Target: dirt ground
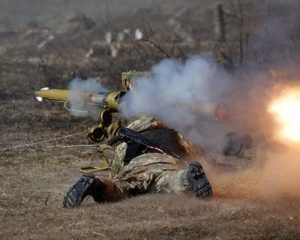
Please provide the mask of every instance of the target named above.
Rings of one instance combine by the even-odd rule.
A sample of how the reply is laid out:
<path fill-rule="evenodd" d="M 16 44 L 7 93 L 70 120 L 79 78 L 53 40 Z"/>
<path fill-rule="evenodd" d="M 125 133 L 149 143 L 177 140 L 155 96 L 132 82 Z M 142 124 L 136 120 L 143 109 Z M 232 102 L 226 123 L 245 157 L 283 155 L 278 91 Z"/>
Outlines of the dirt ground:
<path fill-rule="evenodd" d="M 223 164 L 236 167 L 242 175 L 227 175 L 220 187 L 216 187 L 221 194 L 211 199 L 203 201 L 188 195 L 173 195 L 147 194 L 115 203 L 97 204 L 90 198 L 86 199 L 79 208 L 69 210 L 62 207 L 63 196 L 80 176 L 79 168 L 86 166 L 103 166 L 96 146 L 89 144 L 85 136 L 87 128 L 97 123 L 94 119 L 73 117 L 61 104 L 48 101 L 37 102 L 33 92 L 47 86 L 54 88 L 67 88 L 69 82 L 75 77 L 93 77 L 112 90 L 121 89 L 120 72 L 131 70 L 147 70 L 158 61 L 168 56 L 181 59 L 209 50 L 217 54 L 222 65 L 224 60 L 235 66 L 240 63 L 239 40 L 247 41 L 246 35 L 252 32 L 266 15 L 271 18 L 272 13 L 282 13 L 281 17 L 290 19 L 294 1 L 277 1 L 271 4 L 267 1 L 240 1 L 245 12 L 239 12 L 239 1 L 183 1 L 177 0 L 155 1 L 122 1 L 85 1 L 84 6 L 81 1 L 66 1 L 0 0 L 0 131 L 0 239 L 300 239 L 300 213 L 298 179 L 297 174 L 286 171 L 293 168 L 285 167 L 281 158 L 273 160 L 277 163 L 270 171 L 260 171 L 260 167 L 267 169 L 261 159 L 269 145 L 265 143 L 255 145 L 251 151 L 239 158 L 219 159 Z M 108 54 L 94 58 L 85 57 L 94 40 L 104 41 L 104 35 L 107 30 L 119 31 L 126 27 L 144 29 L 147 41 L 139 42 L 130 41 L 125 44 L 116 59 Z M 228 38 L 226 46 L 211 46 L 213 35 L 212 11 L 214 2 L 221 2 L 235 17 L 226 17 Z M 188 44 L 181 39 L 178 31 L 166 23 L 172 18 L 176 19 L 186 31 L 185 37 L 192 36 L 193 42 Z M 258 56 L 259 49 L 253 48 L 254 55 L 246 52 L 251 49 L 246 43 L 243 56 L 257 57 L 257 64 L 269 59 L 262 53 Z M 244 39 L 238 39 L 241 34 L 238 30 L 241 23 L 244 27 Z M 245 14 L 244 22 L 235 20 L 240 13 Z M 295 182 L 291 184 L 285 179 L 295 174 Z M 298 48 L 297 39 L 293 38 L 293 51 Z M 48 39 L 45 48 L 36 47 Z M 275 50 L 268 58 L 278 58 Z M 109 172 L 105 171 L 96 174 L 108 176 Z M 275 145 L 276 154 L 282 149 Z M 297 14 L 292 20 L 298 20 Z"/>
<path fill-rule="evenodd" d="M 78 122 L 62 112 L 56 116 L 58 123 L 69 122 L 60 129 L 43 131 L 45 120 L 33 130 L 33 124 L 15 124 L 2 130 L 1 141 L 1 177 L 2 183 L 0 189 L 1 195 L 0 208 L 1 220 L 0 235 L 1 239 L 154 239 L 299 239 L 300 234 L 299 203 L 297 199 L 288 201 L 280 199 L 264 201 L 260 200 L 246 199 L 242 196 L 214 198 L 206 201 L 196 199 L 192 196 L 163 195 L 157 194 L 140 196 L 115 203 L 103 204 L 97 204 L 90 198 L 84 201 L 79 208 L 70 210 L 62 208 L 62 201 L 65 193 L 69 188 L 80 176 L 78 169 L 83 166 L 103 166 L 96 149 L 84 147 L 71 148 L 61 148 L 58 146 L 85 144 L 83 132 L 85 122 Z M 42 118 L 41 113 L 49 111 L 47 106 L 40 111 L 32 113 L 35 122 Z M 8 113 L 12 113 L 11 105 L 2 104 L 1 109 Z M 237 161 L 248 161 L 248 167 L 252 164 L 249 159 L 238 159 L 235 164 L 242 164 Z M 17 112 L 20 119 L 25 112 L 25 108 L 16 108 L 23 111 Z M 51 140 L 63 136 L 67 138 Z M 69 136 L 75 133 L 82 133 L 75 136 Z M 53 115 L 53 108 L 48 113 Z M 233 185 L 230 191 L 235 192 Z M 32 100 L 29 104 L 36 105 Z M 104 171 L 100 176 L 107 175 Z M 39 143 L 33 145 L 28 143 Z"/>
<path fill-rule="evenodd" d="M 62 201 L 65 193 L 69 188 L 80 176 L 78 169 L 83 166 L 103 166 L 95 148 L 60 148 L 59 146 L 84 143 L 82 134 L 44 143 L 38 143 L 47 140 L 81 132 L 83 126 L 77 126 L 76 128 L 64 126 L 64 129 L 48 132 L 42 130 L 43 126 L 39 126 L 36 133 L 31 133 L 31 126 L 24 133 L 17 124 L 3 129 L 1 139 L 2 145 L 1 154 L 1 200 L 0 215 L 1 219 L 0 232 L 1 239 L 154 239 L 282 239 L 299 239 L 300 233 L 299 225 L 300 221 L 299 200 L 289 201 L 281 199 L 260 201 L 252 199 L 248 200 L 243 197 L 227 197 L 215 198 L 205 201 L 199 200 L 192 196 L 163 195 L 157 194 L 140 196 L 115 203 L 103 204 L 97 204 L 90 198 L 84 201 L 78 209 L 62 209 Z M 73 121 L 66 115 L 56 117 L 61 121 Z M 13 146 L 20 146 L 19 148 L 2 150 L 5 146 L 9 148 Z M 33 143 L 39 144 L 24 146 L 24 144 Z M 107 175 L 107 171 L 100 174 L 100 176 Z M 236 191 L 233 185 L 229 191 Z M 249 159 L 237 159 L 241 161 L 249 161 Z M 42 117 L 36 116 L 36 121 Z M 42 133 L 38 133 L 40 129 Z"/>

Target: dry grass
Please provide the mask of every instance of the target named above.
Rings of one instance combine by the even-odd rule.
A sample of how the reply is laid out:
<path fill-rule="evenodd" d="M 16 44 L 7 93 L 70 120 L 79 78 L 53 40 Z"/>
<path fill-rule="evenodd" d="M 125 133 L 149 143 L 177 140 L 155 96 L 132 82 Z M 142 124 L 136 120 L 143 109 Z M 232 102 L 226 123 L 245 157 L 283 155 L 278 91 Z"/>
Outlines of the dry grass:
<path fill-rule="evenodd" d="M 206 201 L 197 200 L 193 196 L 157 195 L 146 195 L 111 204 L 95 204 L 92 199 L 85 200 L 80 208 L 71 210 L 61 208 L 64 194 L 80 175 L 78 169 L 83 166 L 92 165 L 100 166 L 102 163 L 96 148 L 84 147 L 61 148 L 57 146 L 84 144 L 89 143 L 82 133 L 95 123 L 92 119 L 74 118 L 60 104 L 48 102 L 39 103 L 34 100 L 33 92 L 41 87 L 66 88 L 73 77 L 98 77 L 102 83 L 112 89 L 121 89 L 120 72 L 131 70 L 148 70 L 155 63 L 168 55 L 181 59 L 204 50 L 215 50 L 219 56 L 225 53 L 234 59 L 238 57 L 236 46 L 238 32 L 234 27 L 238 23 L 230 17 L 228 32 L 233 43 L 216 47 L 211 42 L 211 26 L 200 22 L 211 19 L 211 5 L 196 5 L 197 8 L 187 8 L 181 18 L 184 26 L 190 26 L 189 31 L 194 34 L 195 44 L 187 46 L 175 44 L 176 37 L 171 28 L 161 24 L 166 22 L 167 18 L 158 14 L 145 15 L 148 38 L 163 48 L 163 52 L 147 42 L 134 42 L 127 45 L 119 58 L 106 57 L 88 60 L 84 57 L 92 40 L 97 39 L 107 26 L 98 25 L 94 31 L 77 32 L 73 34 L 58 34 L 56 40 L 44 51 L 39 51 L 35 48 L 45 36 L 37 34 L 11 34 L 0 33 L 4 46 L 0 59 L 0 178 L 0 239 L 159 239 L 300 239 L 300 210 L 298 201 L 276 200 L 246 200 L 243 196 L 216 198 Z M 260 153 L 253 153 L 252 158 L 234 159 L 230 162 L 242 169 L 252 166 Z M 125 21 L 118 19 L 116 28 L 123 27 Z M 245 6 L 255 10 L 251 3 L 257 1 L 246 1 Z M 128 24 L 132 23 L 140 14 L 129 17 Z M 82 134 L 60 139 L 74 133 Z M 261 18 L 264 13 L 258 11 L 257 16 Z M 234 192 L 235 182 L 229 190 Z M 224 0 L 227 9 L 231 5 Z M 259 61 L 265 57 L 257 56 Z M 256 18 L 252 14 L 250 20 Z M 250 28 L 256 28 L 253 23 Z M 275 54 L 269 57 L 277 58 Z M 255 58 L 255 51 L 251 57 Z M 57 139 L 52 141 L 44 140 Z"/>
<path fill-rule="evenodd" d="M 299 226 L 299 213 L 298 203 L 288 202 L 252 202 L 234 199 L 212 199 L 208 201 L 200 201 L 191 196 L 157 195 L 146 195 L 116 203 L 106 204 L 97 204 L 88 198 L 79 209 L 67 210 L 62 208 L 62 200 L 65 192 L 78 177 L 77 168 L 85 164 L 86 160 L 78 159 L 78 152 L 74 151 L 61 153 L 61 151 L 54 150 L 40 150 L 37 155 L 23 150 L 21 156 L 10 157 L 10 167 L 3 163 L 3 157 L 1 157 L 1 204 L 0 208 L 1 218 L 1 239 L 148 239 L 152 238 L 161 239 L 298 239 L 300 233 Z M 81 154 L 83 158 L 86 153 L 85 159 L 94 154 L 89 151 Z"/>
<path fill-rule="evenodd" d="M 197 200 L 192 196 L 160 195 L 146 195 L 111 204 L 97 204 L 90 198 L 84 201 L 79 209 L 68 210 L 61 207 L 64 194 L 80 175 L 78 169 L 83 166 L 90 165 L 102 166 L 96 148 L 46 148 L 55 145 L 87 144 L 83 134 L 51 142 L 1 151 L 0 160 L 0 174 L 2 183 L 0 187 L 0 239 L 193 239 L 299 239 L 300 210 L 298 202 L 288 201 L 253 201 L 240 198 L 217 198 L 206 201 Z M 88 123 L 86 119 L 76 119 L 65 113 L 62 108 L 55 107 L 51 112 L 46 105 L 44 109 L 36 109 L 33 101 L 28 100 L 19 104 L 12 110 L 11 103 L 2 104 L 3 109 L 11 118 L 2 123 L 3 128 L 1 138 L 1 148 L 7 148 L 54 138 L 67 135 L 84 130 Z M 246 159 L 231 160 L 242 168 L 251 166 L 251 160 Z M 30 119 L 27 113 L 29 108 L 24 108 L 23 105 L 30 106 Z M 50 117 L 51 113 L 55 114 L 49 123 L 46 117 Z M 107 171 L 99 174 L 108 175 Z M 27 118 L 32 120 L 23 121 Z"/>

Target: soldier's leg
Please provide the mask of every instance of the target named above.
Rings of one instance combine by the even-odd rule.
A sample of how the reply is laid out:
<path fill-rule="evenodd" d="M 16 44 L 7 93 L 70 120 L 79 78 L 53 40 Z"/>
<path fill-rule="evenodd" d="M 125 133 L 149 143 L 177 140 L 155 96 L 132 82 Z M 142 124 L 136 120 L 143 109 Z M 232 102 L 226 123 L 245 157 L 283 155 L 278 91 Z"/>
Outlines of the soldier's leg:
<path fill-rule="evenodd" d="M 189 164 L 187 169 L 175 171 L 168 171 L 162 172 L 162 174 L 157 177 L 154 187 L 154 191 L 159 192 L 165 192 L 172 193 L 170 192 L 178 193 L 183 192 L 192 188 L 196 197 L 205 198 L 211 196 L 212 192 L 210 184 L 205 175 L 203 168 L 199 162 L 193 162 Z"/>
<path fill-rule="evenodd" d="M 97 178 L 92 174 L 87 173 L 81 176 L 79 180 L 75 183 L 65 195 L 63 203 L 63 207 L 68 208 L 78 207 L 84 199 L 88 196 L 92 196 L 96 202 L 101 202 L 116 201 L 127 197 L 127 193 L 126 190 L 118 186 L 112 181 L 106 178 Z"/>
<path fill-rule="evenodd" d="M 135 193 L 135 194 L 148 193 L 148 192 L 153 193 L 177 193 L 185 191 L 189 189 L 193 189 L 197 197 L 207 197 L 212 195 L 211 187 L 205 175 L 202 167 L 199 162 L 194 162 L 187 166 L 178 160 L 168 155 L 155 153 L 149 153 L 137 157 L 131 161 L 129 165 L 126 166 L 123 172 L 116 176 L 116 180 L 123 184 L 123 185 L 130 194 Z"/>

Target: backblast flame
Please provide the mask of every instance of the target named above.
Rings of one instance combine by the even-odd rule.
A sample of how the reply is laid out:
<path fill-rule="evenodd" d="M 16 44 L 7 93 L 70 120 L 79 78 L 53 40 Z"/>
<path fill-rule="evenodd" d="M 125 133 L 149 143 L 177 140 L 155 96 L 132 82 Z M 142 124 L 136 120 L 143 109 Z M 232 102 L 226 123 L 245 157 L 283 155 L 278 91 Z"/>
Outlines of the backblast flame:
<path fill-rule="evenodd" d="M 283 140 L 290 140 L 294 142 L 300 142 L 300 88 L 290 88 L 282 93 L 282 94 L 271 102 L 269 106 L 269 111 L 275 118 L 281 128 L 278 133 L 278 137 Z"/>

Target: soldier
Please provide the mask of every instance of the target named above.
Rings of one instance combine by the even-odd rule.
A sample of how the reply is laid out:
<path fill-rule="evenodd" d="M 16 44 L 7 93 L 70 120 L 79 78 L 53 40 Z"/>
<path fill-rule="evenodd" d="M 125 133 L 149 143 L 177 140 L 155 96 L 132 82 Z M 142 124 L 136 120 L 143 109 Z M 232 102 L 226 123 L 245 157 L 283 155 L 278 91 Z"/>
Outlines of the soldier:
<path fill-rule="evenodd" d="M 109 160 L 110 164 L 111 174 L 111 178 L 97 177 L 92 174 L 84 174 L 66 194 L 62 205 L 66 208 L 78 207 L 85 198 L 89 195 L 93 197 L 94 201 L 101 203 L 115 201 L 146 193 L 178 193 L 193 190 L 196 197 L 203 198 L 211 197 L 212 193 L 210 184 L 206 177 L 200 162 L 195 162 L 195 159 L 205 158 L 205 154 L 202 149 L 185 140 L 180 134 L 173 130 L 168 128 L 154 118 L 146 117 L 142 117 L 131 123 L 128 128 L 140 133 L 143 138 L 155 142 L 156 146 L 162 146 L 171 151 L 167 154 L 163 152 L 159 153 L 155 148 L 149 150 L 135 141 L 129 141 L 125 142 L 115 138 L 121 127 L 120 123 L 111 125 L 107 130 L 107 134 L 110 140 L 114 144 L 101 146 L 104 157 Z M 180 156 L 177 159 L 176 155 Z"/>

